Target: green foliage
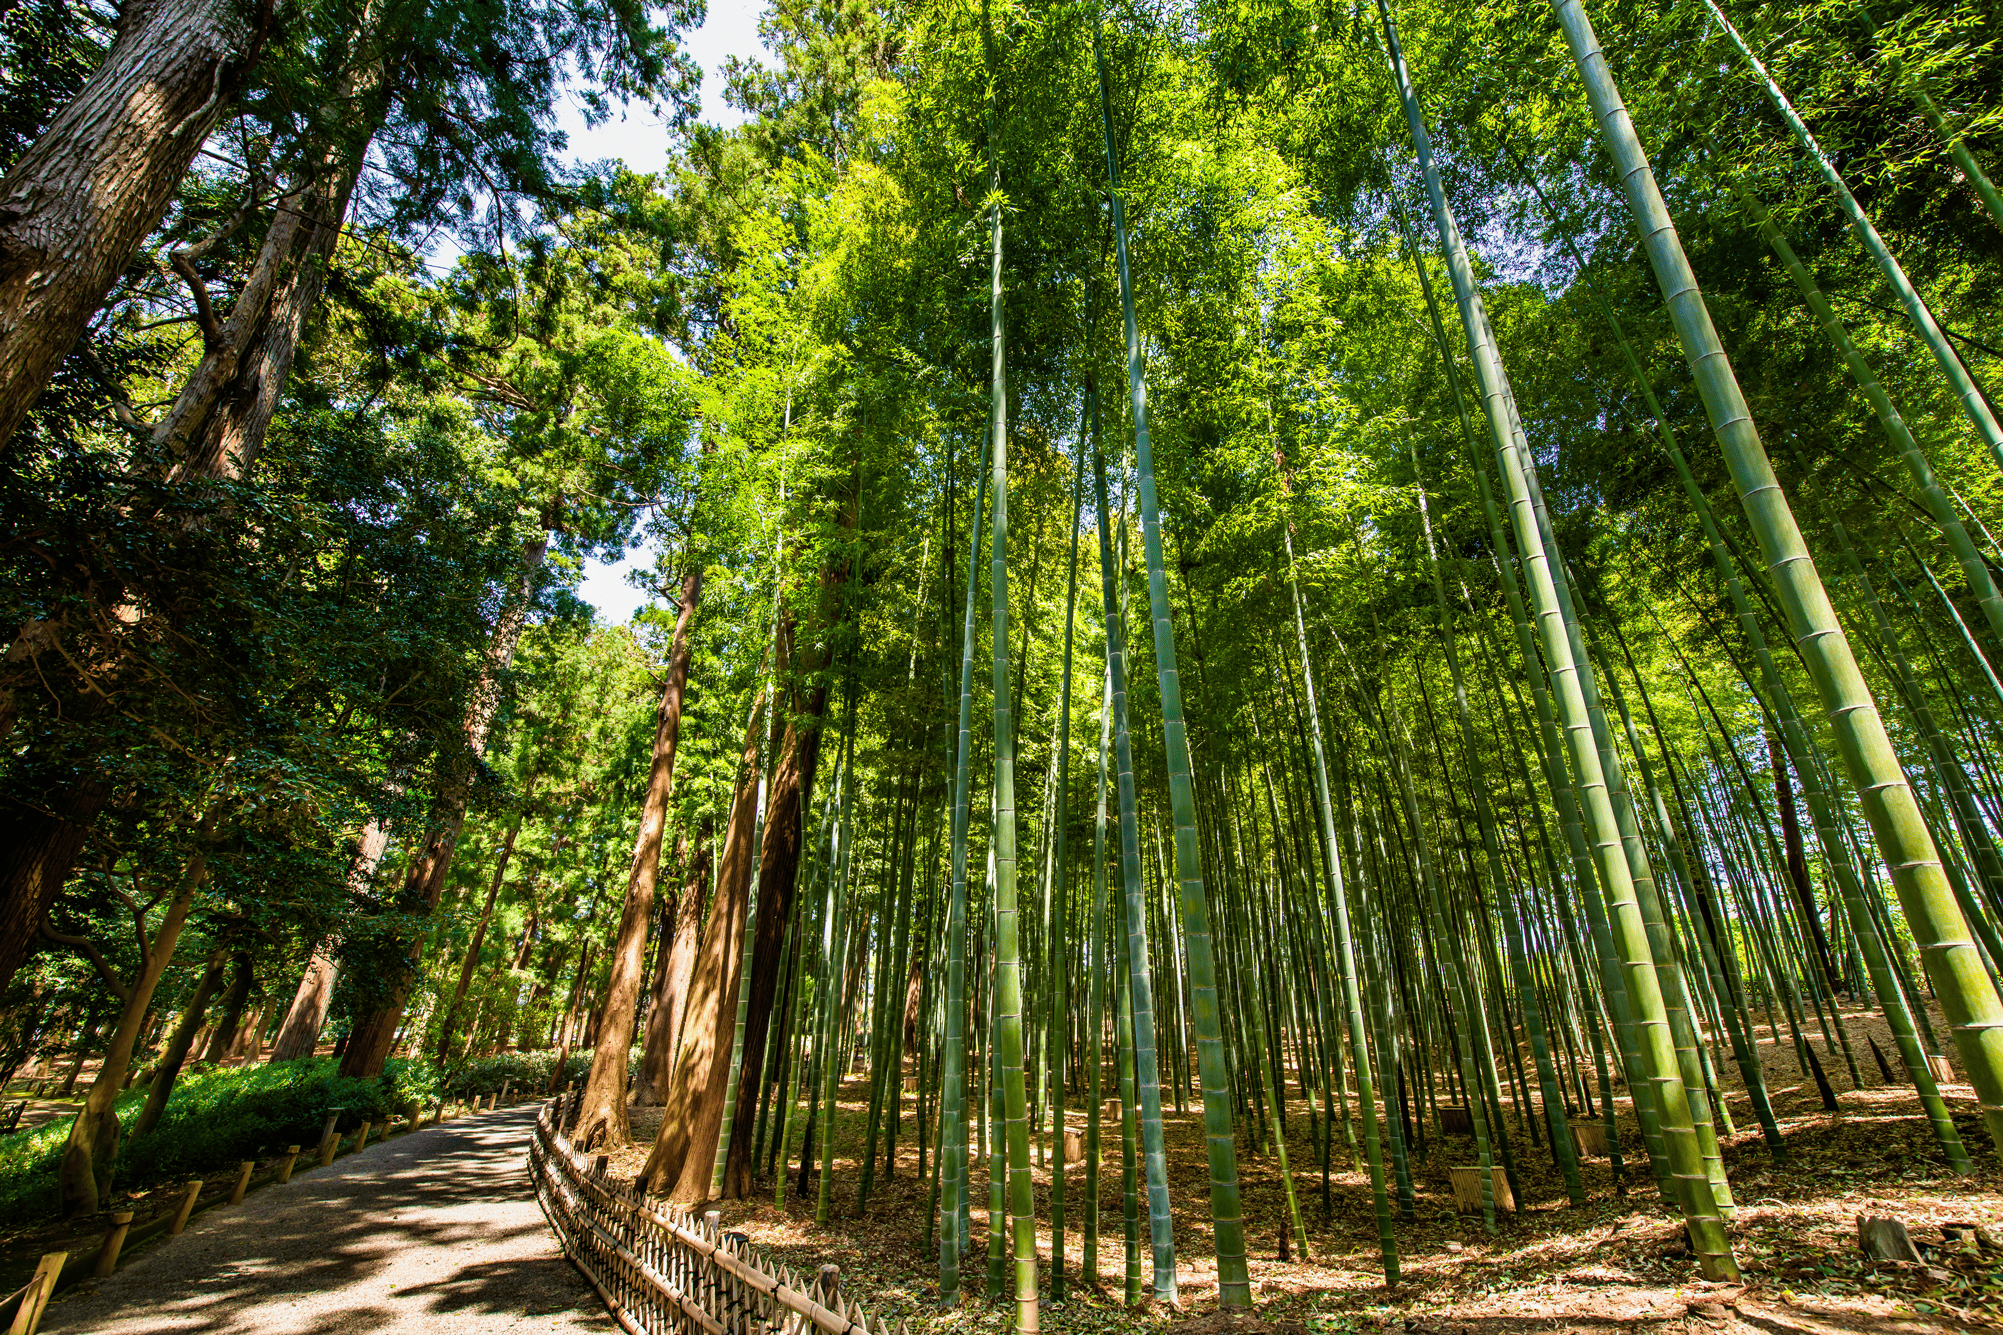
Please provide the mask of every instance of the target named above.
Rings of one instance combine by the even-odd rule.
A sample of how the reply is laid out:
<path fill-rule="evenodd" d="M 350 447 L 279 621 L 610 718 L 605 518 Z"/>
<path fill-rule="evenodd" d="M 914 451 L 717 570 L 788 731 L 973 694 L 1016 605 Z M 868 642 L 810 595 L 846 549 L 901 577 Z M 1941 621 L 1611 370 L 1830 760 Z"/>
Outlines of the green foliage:
<path fill-rule="evenodd" d="M 114 1185 L 135 1190 L 178 1178 L 232 1169 L 242 1160 L 269 1157 L 291 1144 L 313 1145 L 331 1109 L 342 1108 L 339 1129 L 349 1131 L 366 1119 L 380 1127 L 415 1104 L 428 1108 L 444 1094 L 440 1073 L 429 1062 L 392 1060 L 380 1078 L 341 1078 L 329 1059 L 299 1059 L 294 1061 L 221 1068 L 182 1076 L 157 1127 L 143 1139 L 123 1141 L 114 1172 Z M 55 1195 L 55 1169 L 69 1133 L 69 1119 L 62 1119 L 0 1141 L 0 1219 L 28 1219 L 47 1213 Z M 119 1117 L 129 1130 L 146 1098 L 143 1084 L 123 1093 L 118 1104 Z"/>

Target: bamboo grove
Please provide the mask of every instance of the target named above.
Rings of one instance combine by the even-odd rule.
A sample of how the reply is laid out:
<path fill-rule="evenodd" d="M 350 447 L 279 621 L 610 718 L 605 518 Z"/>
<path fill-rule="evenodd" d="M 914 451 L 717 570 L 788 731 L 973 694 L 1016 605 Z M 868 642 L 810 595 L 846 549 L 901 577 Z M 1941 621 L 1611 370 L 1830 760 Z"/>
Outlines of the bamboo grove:
<path fill-rule="evenodd" d="M 43 940 L 13 985 L 20 1053 L 112 1046 L 103 1069 L 150 1064 L 163 1103 L 232 961 L 246 980 L 228 1013 L 293 1060 L 336 1038 L 343 1076 L 554 1048 L 549 1081 L 582 1080 L 581 1146 L 627 1143 L 638 1106 L 664 1109 L 641 1176 L 679 1201 L 764 1196 L 829 1225 L 915 1169 L 927 1203 L 909 1228 L 945 1303 L 1013 1297 L 1015 1328 L 1113 1266 L 1126 1302 L 1177 1301 L 1192 1216 L 1222 1304 L 1248 1307 L 1261 1239 L 1310 1257 L 1349 1230 L 1395 1286 L 1430 1155 L 1463 1159 L 1489 1233 L 1511 1227 L 1508 1203 L 1629 1191 L 1681 1220 L 1702 1278 L 1737 1277 L 1727 1142 L 1789 1157 L 1772 1088 L 1907 1090 L 1940 1164 L 1967 1175 L 2003 1149 L 2002 437 L 1991 398 L 2003 332 L 1995 15 L 1955 6 L 1324 3 L 823 5 L 788 1 L 766 13 L 767 64 L 733 71 L 737 129 L 682 124 L 660 175 L 614 171 L 537 195 L 437 276 L 390 222 L 356 215 L 258 470 L 245 455 L 193 501 L 172 466 L 142 487 L 182 548 L 261 560 L 244 514 L 287 507 L 337 430 L 420 447 L 453 486 L 455 564 L 382 578 L 361 604 L 414 607 L 406 650 L 286 707 L 328 733 L 309 756 L 173 693 L 125 706 L 130 680 L 214 673 L 216 653 L 141 650 L 112 612 L 178 646 L 201 600 L 41 586 L 13 556 L 9 803 L 81 833 L 9 883 Z M 653 611 L 608 629 L 568 596 L 580 562 L 645 532 L 659 552 Z M 172 300 L 135 293 L 75 356 L 137 339 L 111 412 L 207 353 L 139 327 Z M 28 414 L 37 459 L 131 448 L 58 374 L 65 425 Z M 117 1131 L 110 1086 L 65 1151 L 68 1208 L 93 1208 Z M 106 960 L 116 892 L 139 919 L 138 956 Z M 301 541 L 305 568 L 345 570 L 368 551 Z M 1278 1215 L 1248 1209 L 1247 1166 L 1280 1178 Z M 369 503 L 394 514 L 432 486 L 414 471 Z M 303 867 L 283 893 L 258 875 L 278 847 Z M 1200 1174 L 1170 1153 L 1181 1123 L 1200 1124 Z M 658 70 L 615 92 L 664 96 Z"/>

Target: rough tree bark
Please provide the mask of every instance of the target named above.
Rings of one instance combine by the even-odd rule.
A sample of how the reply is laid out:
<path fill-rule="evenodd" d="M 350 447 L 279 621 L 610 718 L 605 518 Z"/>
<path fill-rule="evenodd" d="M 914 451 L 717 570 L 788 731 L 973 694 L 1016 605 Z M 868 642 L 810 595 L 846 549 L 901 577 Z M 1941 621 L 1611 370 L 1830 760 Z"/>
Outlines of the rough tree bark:
<path fill-rule="evenodd" d="M 641 1176 L 652 1189 L 680 1201 L 698 1202 L 708 1198 L 734 1040 L 745 921 L 752 868 L 751 849 L 757 801 L 759 728 L 766 702 L 761 691 L 747 727 L 718 876 L 716 899 L 702 938 L 660 1130 Z"/>
<path fill-rule="evenodd" d="M 307 322 L 325 288 L 330 264 L 372 131 L 357 144 L 322 151 L 311 173 L 277 201 L 265 238 L 225 321 L 207 323 L 204 353 L 169 410 L 153 430 L 154 442 L 172 448 L 176 477 L 242 478 L 251 470 L 278 405 Z"/>
<path fill-rule="evenodd" d="M 545 533 L 524 546 L 519 585 L 496 623 L 483 672 L 466 715 L 459 752 L 442 766 L 426 837 L 408 872 L 399 903 L 428 915 L 437 908 L 453 859 L 481 756 L 501 697 L 501 676 L 508 668 L 523 631 L 547 555 L 548 537 Z M 384 1003 L 357 1020 L 339 1071 L 345 1076 L 379 1076 L 394 1044 L 414 980 L 420 942 L 413 942 L 411 963 L 392 983 Z"/>
<path fill-rule="evenodd" d="M 647 1107 L 664 1103 L 671 1081 L 690 979 L 693 973 L 711 867 L 712 822 L 705 820 L 698 833 L 698 846 L 691 861 L 683 844 L 682 863 L 690 869 L 676 905 L 676 918 L 657 978 L 657 989 L 647 1016 L 641 1067 L 634 1088 L 634 1102 Z"/>
<path fill-rule="evenodd" d="M 280 398 L 307 319 L 320 298 L 368 137 L 358 144 L 321 153 L 317 172 L 279 201 L 256 260 L 224 323 L 205 320 L 204 354 L 152 436 L 177 454 L 176 478 L 242 478 L 254 462 Z M 22 961 L 42 912 L 70 872 L 84 840 L 109 796 L 109 786 L 92 776 L 53 796 L 46 808 L 14 807 L 0 816 L 0 911 L 0 988 Z M 9 339 L 20 331 L 10 307 L 19 228 L 41 229 L 43 223 L 11 215 L 22 170 L 62 126 L 61 119 L 0 187 L 0 365 L 10 368 L 0 388 L 0 444 L 4 442 L 34 397 L 12 403 L 30 374 Z M 32 622 L 8 648 L 8 663 L 68 679 L 63 625 Z M 164 196 L 148 224 L 120 249 L 90 225 L 77 235 L 95 257 L 115 256 L 102 284 L 54 357 L 59 361 L 137 243 L 166 207 Z M 227 0 L 164 0 L 128 6 L 107 69 L 116 61 L 130 24 L 153 31 L 162 15 L 186 14 L 200 6 L 227 8 Z M 0 737 L 12 733 L 18 705 L 11 687 L 0 691 Z M 167 184 L 170 195 L 206 129 L 189 146 Z M 87 723 L 98 703 L 87 690 L 76 700 L 87 712 L 71 721 Z M 124 589 L 100 589 L 99 600 L 113 606 L 126 600 Z"/>
<path fill-rule="evenodd" d="M 30 953 L 43 916 L 71 870 L 96 819 L 111 795 L 110 784 L 93 776 L 50 795 L 49 807 L 32 806 L 10 799 L 0 805 L 0 989 L 4 989 Z"/>
<path fill-rule="evenodd" d="M 622 918 L 613 940 L 611 965 L 602 1000 L 593 1058 L 572 1136 L 576 1146 L 589 1150 L 603 1144 L 624 1146 L 632 1140 L 627 1108 L 627 1069 L 639 995 L 645 976 L 645 946 L 652 915 L 690 658 L 689 636 L 704 580 L 700 560 L 691 558 L 669 651 L 650 768 Z"/>
<path fill-rule="evenodd" d="M 742 1065 L 726 1159 L 723 1195 L 735 1199 L 749 1195 L 755 1187 L 754 1139 L 759 1088 L 765 1063 L 761 1060 L 768 1038 L 804 838 L 804 813 L 811 794 L 827 697 L 825 672 L 831 661 L 830 635 L 838 619 L 850 562 L 838 558 L 823 569 L 809 648 L 799 658 L 799 679 L 807 683 L 787 724 L 770 796 L 759 873 L 759 919 L 755 929 Z M 789 621 L 781 619 L 778 639 L 779 659 L 783 670 L 792 637 Z M 839 512 L 843 528 L 853 532 L 858 514 L 853 494 Z"/>
<path fill-rule="evenodd" d="M 810 797 L 826 697 L 824 685 L 808 691 L 799 731 L 789 721 L 771 791 L 759 876 L 760 915 L 754 931 L 751 983 L 746 1019 L 744 1052 L 726 1162 L 723 1195 L 734 1200 L 749 1196 L 755 1187 L 754 1138 L 758 1090 L 764 1065 L 754 1054 L 762 1054 L 768 1037 L 787 926 L 790 921 L 803 839 L 803 812 Z"/>
<path fill-rule="evenodd" d="M 4 445 L 98 308 L 139 244 L 160 223 L 190 163 L 242 86 L 271 20 L 271 4 L 248 5 L 237 0 L 130 0 L 121 11 L 116 40 L 84 88 L 0 182 L 0 368 L 0 445 Z"/>
<path fill-rule="evenodd" d="M 339 974 L 339 963 L 332 941 L 323 943 L 312 952 L 267 1061 L 275 1062 L 311 1056 L 318 1043 Z"/>

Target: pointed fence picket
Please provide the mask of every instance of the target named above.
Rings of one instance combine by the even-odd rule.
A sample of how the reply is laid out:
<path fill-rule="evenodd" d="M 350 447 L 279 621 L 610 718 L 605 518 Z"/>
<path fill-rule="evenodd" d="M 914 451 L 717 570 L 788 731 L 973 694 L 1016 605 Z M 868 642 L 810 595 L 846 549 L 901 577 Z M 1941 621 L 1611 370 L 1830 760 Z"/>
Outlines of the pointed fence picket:
<path fill-rule="evenodd" d="M 832 1292 L 833 1266 L 811 1279 L 764 1257 L 741 1235 L 721 1230 L 714 1212 L 702 1217 L 609 1177 L 603 1156 L 594 1161 L 577 1151 L 564 1134 L 575 1118 L 581 1095 L 572 1092 L 552 1099 L 541 1108 L 530 1144 L 529 1169 L 540 1205 L 562 1247 L 598 1291 L 616 1321 L 631 1335 L 806 1335 L 909 1335 L 903 1322 L 890 1323 Z"/>

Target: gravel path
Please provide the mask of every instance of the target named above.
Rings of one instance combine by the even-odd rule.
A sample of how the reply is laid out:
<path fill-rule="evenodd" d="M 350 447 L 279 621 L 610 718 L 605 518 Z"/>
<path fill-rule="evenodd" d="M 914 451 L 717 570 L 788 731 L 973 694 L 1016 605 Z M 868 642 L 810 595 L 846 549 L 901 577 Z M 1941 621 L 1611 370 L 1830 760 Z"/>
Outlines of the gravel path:
<path fill-rule="evenodd" d="M 216 1207 L 195 1217 L 184 1234 L 149 1247 L 107 1280 L 85 1283 L 50 1305 L 42 1330 L 110 1335 L 323 1335 L 395 1332 L 399 1335 L 502 1331 L 616 1331 L 595 1293 L 559 1251 L 528 1185 L 524 1157 L 536 1110 L 533 1104 L 463 1118 L 392 1140 L 247 1196 L 239 1207 Z"/>

